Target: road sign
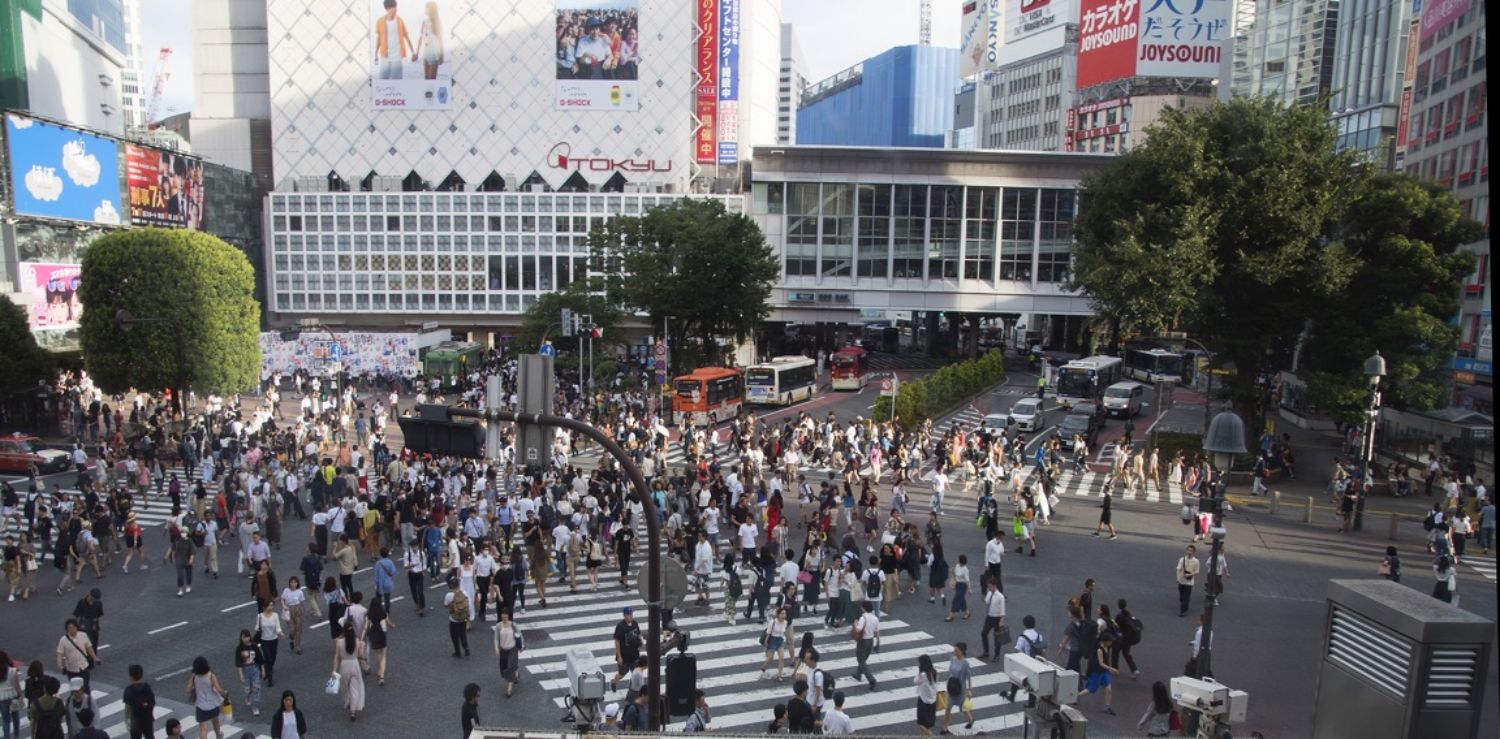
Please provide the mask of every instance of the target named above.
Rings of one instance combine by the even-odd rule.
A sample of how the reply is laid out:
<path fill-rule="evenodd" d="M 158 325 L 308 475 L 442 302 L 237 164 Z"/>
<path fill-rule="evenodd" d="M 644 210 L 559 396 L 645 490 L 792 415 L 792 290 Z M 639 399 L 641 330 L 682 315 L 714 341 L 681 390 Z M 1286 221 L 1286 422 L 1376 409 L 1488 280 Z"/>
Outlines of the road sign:
<path fill-rule="evenodd" d="M 657 385 L 666 385 L 668 379 L 666 370 L 657 370 L 655 374 L 655 381 Z"/>
<path fill-rule="evenodd" d="M 655 356 L 660 359 L 665 357 L 667 352 L 667 348 L 664 341 L 658 341 L 655 345 L 654 352 Z"/>
<path fill-rule="evenodd" d="M 894 376 L 887 376 L 881 380 L 881 395 L 895 397 L 898 393 L 900 384 L 899 379 Z"/>
<path fill-rule="evenodd" d="M 663 556 L 660 563 L 661 573 L 663 577 L 661 590 L 662 602 L 661 606 L 665 609 L 674 609 L 682 603 L 689 593 L 687 576 L 682 564 L 677 560 Z M 649 603 L 648 595 L 650 582 L 649 574 L 649 563 L 641 565 L 638 574 L 638 593 L 642 600 Z"/>

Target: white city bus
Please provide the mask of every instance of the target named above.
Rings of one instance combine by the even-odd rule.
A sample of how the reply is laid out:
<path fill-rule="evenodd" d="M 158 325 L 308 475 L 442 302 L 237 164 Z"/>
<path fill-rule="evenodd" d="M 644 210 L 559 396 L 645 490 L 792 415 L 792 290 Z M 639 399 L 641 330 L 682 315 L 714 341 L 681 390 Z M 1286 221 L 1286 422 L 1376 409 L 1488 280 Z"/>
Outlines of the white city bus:
<path fill-rule="evenodd" d="M 1100 355 L 1071 361 L 1059 369 L 1056 384 L 1056 396 L 1059 404 L 1066 408 L 1072 408 L 1074 404 L 1087 401 L 1097 401 L 1105 388 L 1119 381 L 1122 375 L 1123 365 L 1121 358 Z"/>
<path fill-rule="evenodd" d="M 1150 349 L 1127 349 L 1125 359 L 1125 374 L 1135 379 L 1148 382 L 1169 381 L 1178 384 L 1192 382 L 1192 369 L 1188 355 L 1184 352 L 1158 348 Z"/>
<path fill-rule="evenodd" d="M 773 358 L 768 362 L 751 366 L 746 370 L 747 402 L 753 404 L 776 405 L 787 405 L 811 398 L 816 385 L 816 361 L 802 356 L 781 356 Z"/>

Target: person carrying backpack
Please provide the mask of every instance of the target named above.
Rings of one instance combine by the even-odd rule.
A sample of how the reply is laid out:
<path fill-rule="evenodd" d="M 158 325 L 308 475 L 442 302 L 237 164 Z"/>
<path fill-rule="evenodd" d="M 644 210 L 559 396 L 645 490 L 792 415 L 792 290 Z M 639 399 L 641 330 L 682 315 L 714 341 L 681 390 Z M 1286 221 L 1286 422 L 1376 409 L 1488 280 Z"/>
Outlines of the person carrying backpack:
<path fill-rule="evenodd" d="M 1140 672 L 1131 654 L 1131 648 L 1140 643 L 1144 627 L 1141 621 L 1129 610 L 1125 599 L 1118 599 L 1114 621 L 1119 633 L 1119 638 L 1115 640 L 1113 647 L 1115 652 L 1111 655 L 1111 663 L 1117 666 L 1122 657 L 1130 668 L 1132 678 L 1137 678 Z"/>
<path fill-rule="evenodd" d="M 1015 648 L 1017 652 L 1039 659 L 1045 659 L 1048 644 L 1045 638 L 1036 627 L 1036 621 L 1034 616 L 1028 615 L 1022 619 L 1023 630 L 1015 642 Z"/>
<path fill-rule="evenodd" d="M 31 727 L 33 739 L 65 739 L 66 735 L 64 727 L 66 719 L 66 708 L 63 700 L 58 697 L 61 682 L 53 676 L 46 676 L 43 680 L 43 696 L 29 703 L 28 717 Z"/>

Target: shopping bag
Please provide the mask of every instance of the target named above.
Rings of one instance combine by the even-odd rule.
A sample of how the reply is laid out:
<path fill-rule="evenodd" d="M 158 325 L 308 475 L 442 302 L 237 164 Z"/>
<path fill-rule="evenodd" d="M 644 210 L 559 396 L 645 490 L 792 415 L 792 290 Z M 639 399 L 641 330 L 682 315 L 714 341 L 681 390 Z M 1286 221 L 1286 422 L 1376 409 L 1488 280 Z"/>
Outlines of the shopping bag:
<path fill-rule="evenodd" d="M 962 712 L 970 713 L 973 711 L 973 706 L 972 693 L 966 695 L 961 705 Z"/>
<path fill-rule="evenodd" d="M 325 682 L 324 691 L 326 695 L 338 695 L 340 688 L 341 676 L 337 673 L 333 673 Z"/>
<path fill-rule="evenodd" d="M 941 690 L 937 693 L 936 706 L 936 710 L 939 712 L 943 712 L 947 710 L 948 706 L 948 699 L 946 691 Z"/>

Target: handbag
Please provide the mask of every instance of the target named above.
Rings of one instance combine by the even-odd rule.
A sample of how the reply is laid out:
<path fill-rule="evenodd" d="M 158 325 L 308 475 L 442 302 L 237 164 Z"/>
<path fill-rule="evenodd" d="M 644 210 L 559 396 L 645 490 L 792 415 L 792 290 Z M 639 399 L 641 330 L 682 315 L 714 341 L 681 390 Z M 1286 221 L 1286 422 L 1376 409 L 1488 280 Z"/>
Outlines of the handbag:
<path fill-rule="evenodd" d="M 807 585 L 813 583 L 813 573 L 809 571 L 804 570 L 799 572 L 797 578 L 797 582 L 803 585 Z"/>
<path fill-rule="evenodd" d="M 948 707 L 948 699 L 946 691 L 939 691 L 937 694 L 937 698 L 935 704 L 936 710 L 940 712 L 946 711 Z"/>
<path fill-rule="evenodd" d="M 1378 569 L 1378 573 L 1380 576 L 1388 578 L 1391 574 L 1391 567 L 1388 560 L 1382 562 Z"/>
<path fill-rule="evenodd" d="M 324 690 L 325 694 L 330 695 L 338 695 L 341 681 L 341 676 L 335 672 L 325 681 Z"/>
<path fill-rule="evenodd" d="M 973 704 L 972 693 L 966 693 L 963 701 L 960 709 L 966 713 L 971 713 L 973 710 Z"/>
<path fill-rule="evenodd" d="M 1169 729 L 1173 731 L 1180 731 L 1183 727 L 1183 725 L 1180 713 L 1174 708 L 1169 715 Z"/>
<path fill-rule="evenodd" d="M 1009 645 L 1014 643 L 1009 625 L 1001 625 L 998 630 L 999 643 L 1002 645 Z"/>

